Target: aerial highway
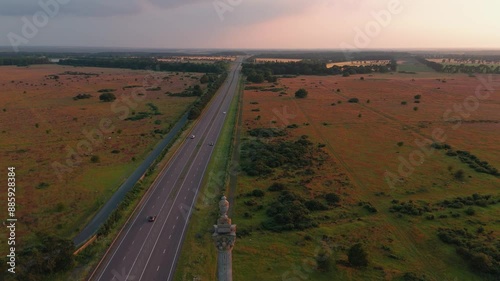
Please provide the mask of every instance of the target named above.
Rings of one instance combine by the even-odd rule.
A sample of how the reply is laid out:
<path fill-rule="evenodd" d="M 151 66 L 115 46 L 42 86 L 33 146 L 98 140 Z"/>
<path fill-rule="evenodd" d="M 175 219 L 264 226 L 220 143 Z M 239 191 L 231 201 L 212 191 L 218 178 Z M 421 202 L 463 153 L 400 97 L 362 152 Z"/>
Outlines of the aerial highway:
<path fill-rule="evenodd" d="M 124 227 L 106 255 L 91 276 L 89 280 L 110 281 L 124 281 L 131 280 L 138 281 L 173 280 L 174 273 L 188 225 L 190 216 L 201 187 L 203 178 L 214 147 L 224 123 L 232 99 L 236 92 L 239 79 L 242 58 L 238 58 L 232 65 L 226 80 L 198 120 L 187 138 L 176 151 L 167 165 L 162 171 L 133 216 Z M 156 216 L 154 222 L 149 216 Z"/>

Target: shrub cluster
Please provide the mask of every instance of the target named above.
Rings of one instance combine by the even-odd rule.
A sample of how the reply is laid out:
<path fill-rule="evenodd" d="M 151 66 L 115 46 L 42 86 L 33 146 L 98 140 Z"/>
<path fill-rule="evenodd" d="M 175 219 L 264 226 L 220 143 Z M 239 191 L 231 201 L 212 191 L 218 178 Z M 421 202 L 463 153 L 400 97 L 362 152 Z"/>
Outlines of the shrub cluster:
<path fill-rule="evenodd" d="M 394 212 L 416 216 L 419 216 L 426 212 L 430 212 L 432 211 L 430 207 L 426 205 L 422 206 L 420 206 L 416 204 L 411 200 L 406 202 L 402 202 L 398 204 L 394 201 L 391 203 L 395 204 L 389 208 L 389 212 Z"/>
<path fill-rule="evenodd" d="M 445 200 L 438 203 L 439 206 L 447 208 L 451 208 L 460 209 L 466 206 L 472 206 L 474 205 L 482 207 L 487 207 L 485 206 L 496 204 L 500 202 L 500 199 L 496 199 L 490 195 L 483 195 L 475 193 L 471 196 L 463 197 L 457 197 L 453 199 L 449 200 Z"/>
<path fill-rule="evenodd" d="M 275 168 L 286 167 L 296 170 L 300 170 L 308 166 L 312 165 L 312 159 L 311 154 L 313 147 L 311 142 L 304 138 L 301 138 L 296 141 L 285 141 L 281 142 L 265 143 L 257 139 L 244 142 L 241 149 L 242 166 L 242 170 L 246 172 L 249 176 L 266 175 L 271 174 Z"/>
<path fill-rule="evenodd" d="M 17 278 L 16 280 L 41 280 L 42 276 L 49 276 L 58 272 L 66 271 L 68 269 L 72 266 L 74 259 L 73 253 L 74 249 L 73 241 L 50 235 L 41 233 L 37 233 L 34 237 L 28 241 L 23 243 L 23 247 L 19 250 L 18 259 L 24 261 L 17 264 L 16 272 Z"/>
<path fill-rule="evenodd" d="M 265 229 L 278 232 L 290 230 L 303 230 L 308 228 L 317 227 L 318 223 L 313 220 L 310 216 L 310 210 L 305 205 L 305 200 L 300 196 L 288 191 L 282 191 L 276 200 L 271 203 L 266 211 L 266 215 L 270 218 L 262 223 L 262 225 Z"/>
<path fill-rule="evenodd" d="M 496 176 L 500 176 L 500 174 L 498 170 L 491 165 L 486 161 L 482 161 L 476 156 L 466 151 L 457 150 L 456 152 L 460 161 L 466 164 L 471 168 L 475 170 L 476 172 L 490 174 Z"/>
<path fill-rule="evenodd" d="M 445 143 L 440 143 L 434 142 L 430 147 L 440 150 L 447 150 L 446 155 L 452 157 L 458 156 L 460 161 L 466 164 L 477 172 L 482 173 L 490 174 L 496 176 L 500 176 L 500 172 L 494 167 L 486 161 L 482 161 L 476 156 L 467 151 L 457 150 L 453 150 L 451 146 Z"/>
<path fill-rule="evenodd" d="M 155 105 L 152 103 L 147 103 L 148 108 L 149 106 L 150 112 L 139 112 L 136 114 L 132 115 L 132 116 L 125 119 L 125 120 L 134 121 L 140 120 L 151 117 L 151 116 L 156 115 L 161 115 L 161 112 L 159 112 L 159 108 Z"/>
<path fill-rule="evenodd" d="M 500 278 L 500 246 L 489 241 L 493 240 L 480 234 L 469 233 L 467 229 L 458 229 L 440 228 L 437 234 L 441 241 L 445 243 L 455 245 L 456 247 L 456 253 L 466 261 L 473 271 L 477 273 L 490 275 L 497 280 Z"/>
<path fill-rule="evenodd" d="M 73 100 L 88 99 L 92 97 L 92 95 L 84 93 L 85 94 L 79 94 L 74 97 L 73 96 Z"/>
<path fill-rule="evenodd" d="M 193 105 L 189 112 L 188 117 L 189 120 L 193 120 L 198 118 L 204 108 L 216 93 L 225 80 L 227 76 L 227 72 L 223 72 L 225 73 L 219 74 L 217 79 L 209 83 L 206 92 L 198 98 L 196 102 Z"/>

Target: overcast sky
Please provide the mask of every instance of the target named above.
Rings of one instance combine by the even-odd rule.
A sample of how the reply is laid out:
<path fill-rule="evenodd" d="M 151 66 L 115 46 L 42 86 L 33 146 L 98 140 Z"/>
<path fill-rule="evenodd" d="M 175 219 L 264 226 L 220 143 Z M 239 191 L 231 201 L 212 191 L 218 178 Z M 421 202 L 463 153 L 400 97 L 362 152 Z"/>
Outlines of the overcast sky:
<path fill-rule="evenodd" d="M 0 0 L 0 45 L 9 46 L 13 40 L 22 51 L 22 46 L 73 46 L 163 48 L 274 48 L 283 49 L 306 48 L 335 49 L 349 46 L 365 49 L 380 48 L 500 48 L 500 1 L 496 0 L 302 0 L 6 0 Z M 47 10 L 41 7 L 40 3 L 52 3 Z M 34 32 L 27 27 L 32 24 L 38 29 Z"/>

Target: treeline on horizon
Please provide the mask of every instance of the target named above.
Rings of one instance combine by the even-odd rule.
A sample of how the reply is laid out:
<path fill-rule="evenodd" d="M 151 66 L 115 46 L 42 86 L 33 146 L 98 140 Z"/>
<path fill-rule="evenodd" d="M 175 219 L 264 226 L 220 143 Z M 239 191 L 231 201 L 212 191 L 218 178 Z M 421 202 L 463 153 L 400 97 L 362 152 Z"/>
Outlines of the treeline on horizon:
<path fill-rule="evenodd" d="M 495 66 L 491 65 L 482 64 L 482 63 L 478 65 L 458 64 L 453 65 L 449 64 L 450 65 L 444 65 L 438 62 L 430 61 L 425 58 L 420 56 L 416 56 L 415 59 L 421 63 L 429 67 L 438 72 L 449 73 L 466 73 L 470 74 L 474 73 L 495 74 L 500 74 L 500 65 Z"/>
<path fill-rule="evenodd" d="M 227 63 L 223 62 L 207 63 L 174 62 L 162 62 L 152 58 L 98 58 L 91 57 L 87 58 L 79 58 L 63 59 L 58 62 L 58 64 L 79 67 L 97 67 L 118 68 L 135 69 L 133 70 L 148 69 L 156 71 L 194 72 L 205 73 L 222 73 L 226 71 Z"/>
<path fill-rule="evenodd" d="M 217 73 L 219 74 L 225 72 L 227 67 L 227 62 L 219 61 L 212 63 L 171 62 L 163 62 L 153 58 L 136 58 L 114 57 L 78 57 L 80 58 L 61 59 L 57 64 L 62 65 L 66 65 L 78 67 L 96 67 L 119 68 L 133 69 L 136 70 L 142 69 L 144 70 L 149 69 L 157 71 L 193 72 L 202 73 Z M 50 64 L 52 63 L 49 58 L 44 56 L 12 55 L 0 55 L 0 66 L 7 66 L 11 65 L 20 66 L 26 66 L 40 64 Z"/>
<path fill-rule="evenodd" d="M 16 66 L 26 66 L 36 64 L 48 64 L 50 63 L 49 59 L 45 57 L 33 56 L 0 56 L 0 65 L 3 66 L 15 65 Z"/>
<path fill-rule="evenodd" d="M 277 62 L 255 63 L 244 63 L 242 69 L 242 73 L 247 76 L 248 81 L 256 83 L 260 83 L 265 81 L 272 82 L 276 81 L 275 75 L 338 75 L 349 76 L 355 74 L 366 74 L 376 72 L 385 73 L 397 70 L 397 60 L 391 59 L 389 64 L 362 66 L 352 66 L 348 65 L 342 66 L 333 66 L 328 68 L 325 63 L 310 61 L 288 62 Z"/>
<path fill-rule="evenodd" d="M 375 51 L 360 51 L 356 52 L 352 51 L 306 51 L 302 52 L 292 51 L 279 51 L 274 52 L 268 52 L 252 56 L 247 60 L 251 61 L 258 58 L 294 59 L 312 60 L 322 62 L 335 62 L 352 61 L 375 60 L 390 60 L 396 57 L 411 55 L 409 53 L 403 52 Z"/>

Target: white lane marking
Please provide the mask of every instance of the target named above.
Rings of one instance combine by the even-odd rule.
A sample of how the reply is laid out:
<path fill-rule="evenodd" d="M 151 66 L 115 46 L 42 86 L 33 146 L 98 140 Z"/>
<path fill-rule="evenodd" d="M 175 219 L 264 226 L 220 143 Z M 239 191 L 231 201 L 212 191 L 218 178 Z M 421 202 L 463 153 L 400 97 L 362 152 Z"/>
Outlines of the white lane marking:
<path fill-rule="evenodd" d="M 183 198 L 186 199 L 186 196 Z"/>
<path fill-rule="evenodd" d="M 135 243 L 135 240 L 133 240 L 132 245 Z"/>
<path fill-rule="evenodd" d="M 176 228 L 175 227 L 175 225 L 173 225 L 172 229 Z"/>
<path fill-rule="evenodd" d="M 159 196 L 156 198 L 159 199 L 161 197 Z"/>
<path fill-rule="evenodd" d="M 165 254 L 166 250 L 167 249 L 164 249 L 163 254 Z"/>
<path fill-rule="evenodd" d="M 156 206 L 154 205 L 151 207 L 154 208 Z"/>
<path fill-rule="evenodd" d="M 143 230 L 142 229 L 142 227 L 140 227 L 139 231 Z"/>
<path fill-rule="evenodd" d="M 176 219 L 177 221 L 179 217 L 177 215 Z"/>
<path fill-rule="evenodd" d="M 158 266 L 157 268 L 157 272 L 159 270 L 160 266 Z"/>
<path fill-rule="evenodd" d="M 124 256 L 122 260 L 125 260 L 126 256 Z"/>
<path fill-rule="evenodd" d="M 170 234 L 168 239 L 171 239 L 171 235 Z"/>

